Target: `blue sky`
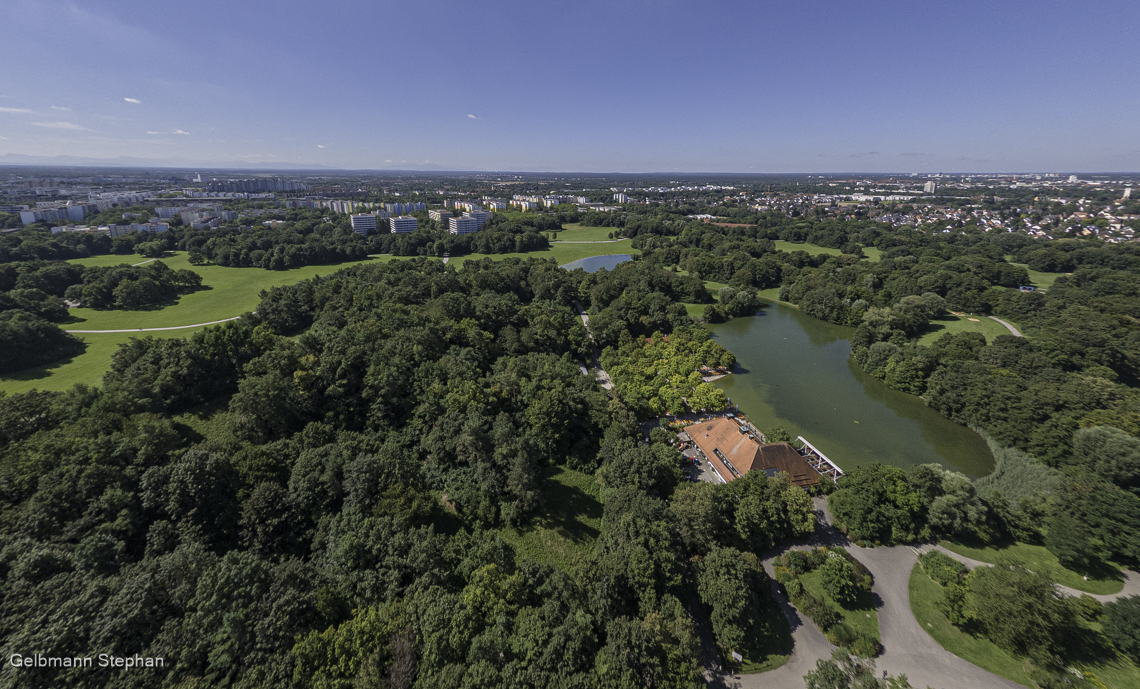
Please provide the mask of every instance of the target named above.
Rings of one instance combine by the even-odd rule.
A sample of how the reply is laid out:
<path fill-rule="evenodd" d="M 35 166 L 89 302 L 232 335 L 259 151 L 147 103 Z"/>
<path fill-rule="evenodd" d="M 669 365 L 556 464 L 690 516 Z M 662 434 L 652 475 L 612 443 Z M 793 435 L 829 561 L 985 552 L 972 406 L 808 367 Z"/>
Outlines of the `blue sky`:
<path fill-rule="evenodd" d="M 362 2 L 109 0 L 105 1 L 5 0 L 0 5 L 0 154 L 136 157 L 156 160 L 302 164 L 374 169 L 421 168 L 538 171 L 830 172 L 834 171 L 1140 171 L 1140 2 L 1024 0 L 744 2 L 694 1 L 522 2 Z"/>

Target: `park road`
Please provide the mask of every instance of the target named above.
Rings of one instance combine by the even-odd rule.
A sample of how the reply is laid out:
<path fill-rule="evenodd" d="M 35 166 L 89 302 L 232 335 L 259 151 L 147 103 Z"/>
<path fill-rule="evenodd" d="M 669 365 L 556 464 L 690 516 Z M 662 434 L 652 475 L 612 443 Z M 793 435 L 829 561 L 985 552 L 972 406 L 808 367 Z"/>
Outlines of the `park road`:
<path fill-rule="evenodd" d="M 1023 689 L 1020 685 L 988 672 L 948 652 L 924 631 L 912 614 L 909 601 L 909 576 L 917 561 L 917 552 L 908 546 L 861 548 L 850 543 L 846 537 L 832 526 L 832 519 L 825 498 L 816 498 L 814 503 L 819 519 L 817 531 L 805 542 L 769 553 L 764 558 L 765 569 L 773 576 L 774 559 L 786 549 L 809 549 L 823 545 L 844 547 L 870 570 L 875 580 L 873 591 L 881 602 L 878 612 L 881 639 L 885 652 L 875 660 L 875 668 L 895 676 L 905 675 L 912 686 L 939 689 Z M 709 686 L 745 689 L 804 689 L 803 675 L 815 668 L 816 660 L 829 658 L 834 648 L 812 622 L 801 615 L 777 590 L 773 593 L 791 624 L 795 645 L 791 658 L 784 666 L 768 672 L 734 677 L 706 673 Z"/>

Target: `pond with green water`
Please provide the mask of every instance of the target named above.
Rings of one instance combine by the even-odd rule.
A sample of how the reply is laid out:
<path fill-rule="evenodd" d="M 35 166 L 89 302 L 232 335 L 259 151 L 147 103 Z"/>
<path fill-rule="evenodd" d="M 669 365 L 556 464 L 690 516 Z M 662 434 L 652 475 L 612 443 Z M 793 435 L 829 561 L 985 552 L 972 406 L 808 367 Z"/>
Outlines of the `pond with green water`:
<path fill-rule="evenodd" d="M 715 340 L 736 354 L 740 371 L 716 382 L 750 420 L 762 430 L 780 424 L 794 436 L 802 435 L 843 469 L 876 461 L 905 468 L 922 463 L 937 463 L 976 478 L 991 472 L 995 461 L 985 441 L 973 431 L 950 421 L 925 405 L 921 398 L 897 391 L 862 371 L 850 358 L 849 340 L 855 329 L 831 324 L 811 317 L 794 308 L 773 304 L 758 315 L 711 326 Z"/>

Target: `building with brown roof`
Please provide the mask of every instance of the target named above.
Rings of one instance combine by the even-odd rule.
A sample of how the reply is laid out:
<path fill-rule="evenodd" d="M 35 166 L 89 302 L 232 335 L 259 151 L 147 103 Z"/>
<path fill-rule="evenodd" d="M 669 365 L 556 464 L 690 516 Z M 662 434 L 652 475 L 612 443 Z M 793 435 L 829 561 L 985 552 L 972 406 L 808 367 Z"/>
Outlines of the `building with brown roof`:
<path fill-rule="evenodd" d="M 684 430 L 696 445 L 722 481 L 729 482 L 751 471 L 761 470 L 770 476 L 782 471 L 789 475 L 793 484 L 802 487 L 818 484 L 821 475 L 787 442 L 761 444 L 747 425 L 732 418 L 723 417 L 687 426 Z"/>

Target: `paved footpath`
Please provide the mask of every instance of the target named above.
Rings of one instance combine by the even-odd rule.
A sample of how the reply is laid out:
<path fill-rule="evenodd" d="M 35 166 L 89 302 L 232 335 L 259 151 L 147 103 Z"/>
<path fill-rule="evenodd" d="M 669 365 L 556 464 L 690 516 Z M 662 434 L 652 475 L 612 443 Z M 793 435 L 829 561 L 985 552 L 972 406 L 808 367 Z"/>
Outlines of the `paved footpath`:
<path fill-rule="evenodd" d="M 146 328 L 117 329 L 109 330 L 67 330 L 64 332 L 71 333 L 101 334 L 112 333 L 143 332 L 165 331 L 194 328 L 222 323 L 238 319 L 240 316 L 211 322 L 181 326 Z"/>
<path fill-rule="evenodd" d="M 873 591 L 880 604 L 878 612 L 883 654 L 875 659 L 875 667 L 892 675 L 905 674 L 913 686 L 940 689 L 1022 689 L 1020 685 L 990 673 L 948 652 L 923 630 L 912 614 L 909 601 L 909 578 L 918 556 L 917 551 L 908 546 L 863 548 L 853 545 L 831 525 L 832 519 L 824 498 L 815 498 L 815 505 L 820 523 L 816 533 L 808 541 L 793 545 L 790 549 L 809 549 L 823 545 L 841 545 L 867 566 L 875 580 Z M 750 675 L 728 676 L 709 670 L 706 674 L 708 686 L 747 689 L 804 689 L 803 675 L 815 668 L 817 659 L 829 658 L 834 648 L 812 622 L 803 616 L 776 590 L 774 595 L 791 625 L 795 644 L 791 658 L 784 666 L 768 672 Z M 775 559 L 786 547 L 768 554 L 764 559 L 765 568 L 771 576 Z"/>

